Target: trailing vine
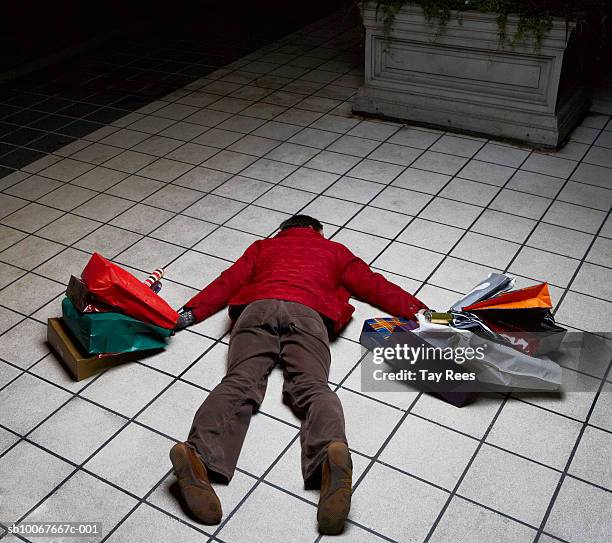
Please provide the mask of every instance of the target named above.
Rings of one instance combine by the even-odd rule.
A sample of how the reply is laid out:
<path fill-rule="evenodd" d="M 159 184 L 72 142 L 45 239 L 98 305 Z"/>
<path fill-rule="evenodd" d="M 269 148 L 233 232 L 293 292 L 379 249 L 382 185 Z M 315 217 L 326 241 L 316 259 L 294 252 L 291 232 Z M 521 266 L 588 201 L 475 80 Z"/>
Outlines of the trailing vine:
<path fill-rule="evenodd" d="M 537 50 L 540 46 L 543 38 L 552 27 L 553 17 L 564 17 L 568 22 L 574 20 L 588 20 L 593 16 L 605 16 L 607 0 L 370 0 L 362 0 L 361 4 L 365 6 L 375 1 L 377 14 L 383 23 L 385 38 L 389 40 L 395 16 L 405 4 L 416 4 L 420 5 L 428 22 L 437 24 L 441 32 L 455 13 L 460 20 L 462 12 L 469 11 L 496 13 L 500 44 L 508 44 L 512 46 L 532 40 Z M 512 14 L 518 16 L 518 22 L 515 32 L 510 38 L 507 34 L 508 17 Z"/>

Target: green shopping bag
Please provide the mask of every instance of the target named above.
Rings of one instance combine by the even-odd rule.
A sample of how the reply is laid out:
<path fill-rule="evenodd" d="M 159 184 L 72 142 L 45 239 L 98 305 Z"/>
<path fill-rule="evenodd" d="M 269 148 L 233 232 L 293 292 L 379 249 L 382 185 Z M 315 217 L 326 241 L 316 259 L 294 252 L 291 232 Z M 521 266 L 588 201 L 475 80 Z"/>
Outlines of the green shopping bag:
<path fill-rule="evenodd" d="M 146 323 L 117 312 L 87 313 L 80 313 L 68 298 L 64 298 L 62 302 L 63 321 L 87 354 L 92 355 L 107 353 L 124 353 L 145 350 L 166 348 L 165 338 L 171 335 L 173 331 Z"/>

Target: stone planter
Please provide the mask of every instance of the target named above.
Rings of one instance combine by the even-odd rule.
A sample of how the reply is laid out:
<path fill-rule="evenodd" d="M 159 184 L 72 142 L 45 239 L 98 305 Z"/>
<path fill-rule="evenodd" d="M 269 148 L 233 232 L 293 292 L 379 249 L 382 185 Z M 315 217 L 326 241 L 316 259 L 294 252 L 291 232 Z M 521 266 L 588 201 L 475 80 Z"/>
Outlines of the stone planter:
<path fill-rule="evenodd" d="M 394 20 L 390 40 L 385 40 L 382 22 L 376 19 L 375 3 L 371 2 L 362 12 L 365 29 L 365 81 L 354 99 L 353 112 L 470 131 L 496 137 L 523 141 L 539 147 L 557 147 L 585 113 L 588 103 L 587 95 L 574 71 L 580 64 L 574 38 L 575 28 L 558 18 L 536 51 L 532 44 L 513 47 L 499 45 L 498 27 L 495 14 L 464 12 L 460 23 L 454 15 L 442 31 L 435 22 L 428 24 L 420 7 L 412 4 L 403 6 Z M 510 17 L 507 28 L 508 36 L 513 36 L 518 19 Z"/>

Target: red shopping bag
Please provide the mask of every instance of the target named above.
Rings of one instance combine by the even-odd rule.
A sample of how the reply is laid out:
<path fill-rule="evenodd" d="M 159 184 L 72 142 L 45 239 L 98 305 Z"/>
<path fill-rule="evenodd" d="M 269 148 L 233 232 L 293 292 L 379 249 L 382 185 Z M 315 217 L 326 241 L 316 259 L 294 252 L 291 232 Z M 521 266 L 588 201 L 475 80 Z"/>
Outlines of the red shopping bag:
<path fill-rule="evenodd" d="M 88 290 L 101 301 L 112 306 L 121 312 L 136 319 L 168 329 L 174 328 L 179 317 L 178 313 L 164 300 L 154 292 L 144 283 L 125 270 L 106 259 L 98 253 L 94 253 L 82 273 L 82 278 Z"/>
<path fill-rule="evenodd" d="M 538 356 L 546 354 L 559 348 L 565 336 L 566 330 L 555 323 L 554 318 L 548 309 L 520 309 L 513 312 L 505 310 L 492 310 L 479 315 L 482 321 L 494 332 L 514 348 L 531 356 Z"/>

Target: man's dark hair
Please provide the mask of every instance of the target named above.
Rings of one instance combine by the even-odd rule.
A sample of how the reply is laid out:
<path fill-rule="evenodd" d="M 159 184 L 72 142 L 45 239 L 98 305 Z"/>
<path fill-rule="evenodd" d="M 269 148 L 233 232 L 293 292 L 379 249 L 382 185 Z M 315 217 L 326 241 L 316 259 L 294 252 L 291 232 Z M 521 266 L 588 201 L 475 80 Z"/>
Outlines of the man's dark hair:
<path fill-rule="evenodd" d="M 297 227 L 303 228 L 310 227 L 317 231 L 322 231 L 323 225 L 316 219 L 312 217 L 305 215 L 294 215 L 281 223 L 280 228 L 281 231 L 288 230 L 286 229 Z"/>

